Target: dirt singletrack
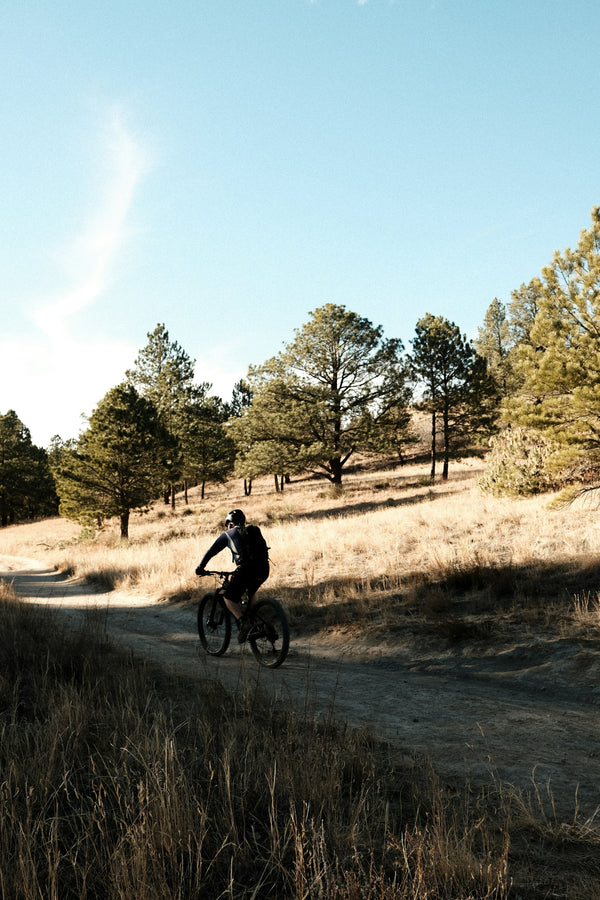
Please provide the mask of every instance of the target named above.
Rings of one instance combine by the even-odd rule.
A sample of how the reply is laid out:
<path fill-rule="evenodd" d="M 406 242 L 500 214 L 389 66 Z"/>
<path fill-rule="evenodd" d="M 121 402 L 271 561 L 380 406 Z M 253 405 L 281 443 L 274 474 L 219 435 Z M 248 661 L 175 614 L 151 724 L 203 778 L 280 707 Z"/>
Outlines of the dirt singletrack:
<path fill-rule="evenodd" d="M 271 691 L 277 700 L 295 703 L 314 713 L 345 721 L 352 727 L 366 726 L 375 734 L 393 742 L 407 753 L 429 756 L 441 778 L 468 777 L 472 784 L 493 779 L 497 785 L 510 785 L 526 793 L 542 795 L 550 812 L 549 787 L 557 815 L 571 821 L 577 807 L 579 816 L 592 816 L 600 804 L 600 648 L 580 641 L 542 641 L 537 645 L 507 647 L 495 655 L 414 656 L 393 646 L 371 645 L 343 631 L 306 641 L 292 633 L 289 656 L 281 668 L 272 671 L 259 667 L 249 649 L 233 643 L 224 658 L 209 658 L 199 646 L 195 606 L 154 601 L 111 592 L 102 593 L 75 578 L 68 578 L 31 559 L 0 556 L 0 579 L 7 580 L 24 600 L 55 607 L 75 624 L 90 620 L 113 640 L 141 656 L 195 679 L 217 679 L 234 692 L 257 687 Z"/>

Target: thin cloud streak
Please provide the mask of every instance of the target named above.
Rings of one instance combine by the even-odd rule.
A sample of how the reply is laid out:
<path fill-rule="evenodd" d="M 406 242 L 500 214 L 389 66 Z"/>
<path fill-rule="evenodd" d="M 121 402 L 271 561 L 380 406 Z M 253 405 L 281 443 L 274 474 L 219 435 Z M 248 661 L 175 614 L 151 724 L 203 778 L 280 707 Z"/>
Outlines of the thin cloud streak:
<path fill-rule="evenodd" d="M 76 437 L 85 423 L 81 416 L 88 415 L 108 390 L 122 379 L 135 354 L 135 349 L 125 342 L 106 339 L 99 333 L 92 340 L 82 341 L 70 335 L 70 319 L 101 299 L 109 284 L 118 255 L 130 235 L 128 220 L 140 184 L 151 168 L 150 155 L 129 129 L 120 109 L 111 111 L 101 142 L 101 154 L 108 172 L 95 213 L 82 233 L 75 238 L 62 255 L 65 275 L 75 285 L 40 305 L 29 315 L 39 330 L 28 337 L 0 339 L 0 414 L 13 408 L 26 426 L 35 420 L 38 430 L 31 429 L 33 442 L 46 447 L 52 435 L 59 434 L 64 438 Z"/>
<path fill-rule="evenodd" d="M 111 116 L 104 149 L 108 158 L 111 175 L 99 204 L 99 210 L 82 235 L 77 237 L 67 252 L 67 257 L 75 269 L 82 273 L 76 286 L 62 294 L 58 298 L 40 306 L 32 314 L 33 321 L 52 339 L 66 339 L 69 317 L 92 304 L 108 286 L 112 268 L 119 252 L 127 238 L 127 219 L 139 184 L 150 168 L 148 154 L 127 128 L 120 111 L 115 111 Z"/>

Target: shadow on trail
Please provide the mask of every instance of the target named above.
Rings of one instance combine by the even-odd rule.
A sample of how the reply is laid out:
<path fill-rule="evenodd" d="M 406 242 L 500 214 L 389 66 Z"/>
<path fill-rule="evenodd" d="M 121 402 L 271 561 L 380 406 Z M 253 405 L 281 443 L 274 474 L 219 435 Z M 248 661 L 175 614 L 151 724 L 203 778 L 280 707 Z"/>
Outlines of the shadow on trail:
<path fill-rule="evenodd" d="M 7 582 L 21 598 L 31 600 L 56 600 L 63 599 L 67 601 L 74 598 L 83 596 L 92 602 L 101 596 L 105 596 L 110 593 L 106 589 L 102 589 L 80 578 L 74 577 L 66 572 L 60 572 L 50 568 L 44 569 L 25 568 L 0 571 L 0 580 Z"/>
<path fill-rule="evenodd" d="M 289 656 L 280 670 L 262 670 L 247 651 L 233 644 L 223 658 L 212 658 L 198 650 L 195 603 L 112 602 L 111 592 L 96 593 L 82 582 L 46 568 L 16 567 L 0 574 L 22 596 L 42 606 L 56 598 L 55 611 L 64 622 L 72 609 L 75 625 L 98 606 L 98 627 L 137 658 L 186 675 L 196 687 L 208 678 L 235 692 L 267 688 L 276 702 L 300 705 L 310 717 L 318 714 L 326 722 L 336 717 L 401 746 L 407 753 L 428 755 L 445 777 L 463 778 L 467 769 L 471 783 L 488 783 L 492 767 L 496 784 L 510 784 L 528 791 L 534 771 L 540 785 L 551 785 L 558 809 L 571 813 L 573 797 L 590 816 L 599 805 L 600 763 L 596 745 L 600 723 L 598 699 L 600 644 L 589 625 L 571 638 L 563 632 L 573 592 L 592 589 L 600 581 L 600 558 L 496 568 L 471 565 L 428 582 L 422 573 L 413 573 L 411 586 L 374 578 L 357 591 L 356 584 L 337 579 L 317 587 L 339 591 L 331 606 L 311 604 L 303 587 L 277 591 L 290 615 L 292 640 Z M 485 622 L 486 618 L 497 623 L 495 629 L 459 633 L 450 626 L 466 622 Z M 512 636 L 504 628 L 509 621 Z"/>
<path fill-rule="evenodd" d="M 511 680 L 519 691 L 521 683 L 552 682 L 555 673 L 565 690 L 575 697 L 577 684 L 586 684 L 584 703 L 600 696 L 600 621 L 594 624 L 583 617 L 578 621 L 573 611 L 575 596 L 596 596 L 600 575 L 600 556 L 587 559 L 500 566 L 464 565 L 434 579 L 425 572 L 406 573 L 402 578 L 347 576 L 310 585 L 272 589 L 267 582 L 260 595 L 278 597 L 288 612 L 292 637 L 290 660 L 327 659 L 327 665 L 363 664 L 372 669 L 396 670 L 397 674 L 415 673 L 434 678 Z M 196 603 L 212 586 L 207 582 L 181 596 L 160 602 L 149 599 L 127 597 L 48 568 L 16 568 L 0 572 L 0 579 L 12 585 L 15 593 L 28 601 L 90 613 L 99 607 L 128 630 L 155 642 L 197 640 Z"/>

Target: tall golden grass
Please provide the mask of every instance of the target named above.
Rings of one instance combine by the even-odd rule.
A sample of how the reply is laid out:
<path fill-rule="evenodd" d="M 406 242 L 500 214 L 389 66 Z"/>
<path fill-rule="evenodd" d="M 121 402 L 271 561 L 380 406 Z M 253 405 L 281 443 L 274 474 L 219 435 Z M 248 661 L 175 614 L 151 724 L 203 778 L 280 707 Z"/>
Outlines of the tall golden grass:
<path fill-rule="evenodd" d="M 191 684 L 115 652 L 99 634 L 63 630 L 51 612 L 20 604 L 6 584 L 0 586 L 0 893 L 3 898 L 247 898 L 254 897 L 399 900 L 568 897 L 600 899 L 600 879 L 596 864 L 600 834 L 594 821 L 564 823 L 548 815 L 546 802 L 531 803 L 492 784 L 482 790 L 439 783 L 433 770 L 334 720 L 320 723 L 308 708 L 280 710 L 258 692 L 232 697 L 210 682 Z M 0 554 L 31 556 L 121 590 L 158 599 L 194 597 L 198 588 L 193 569 L 222 526 L 228 508 L 241 505 L 266 534 L 274 563 L 269 588 L 284 595 L 297 633 L 351 620 L 357 628 L 405 642 L 486 638 L 501 619 L 502 633 L 543 622 L 546 628 L 600 629 L 597 578 L 600 531 L 594 509 L 549 509 L 548 498 L 503 501 L 481 495 L 476 486 L 478 463 L 455 464 L 449 482 L 431 485 L 419 466 L 352 474 L 341 494 L 313 481 L 298 481 L 278 495 L 265 480 L 245 498 L 236 482 L 211 491 L 203 503 L 194 493 L 173 511 L 159 504 L 132 519 L 130 542 L 122 543 L 112 522 L 96 534 L 59 519 L 0 530 Z"/>
<path fill-rule="evenodd" d="M 544 606 L 559 600 L 566 619 L 582 624 L 582 594 L 589 610 L 597 600 L 596 564 L 600 557 L 600 518 L 594 508 L 574 506 L 552 509 L 546 496 L 509 501 L 482 494 L 477 485 L 481 462 L 454 463 L 449 481 L 431 485 L 424 467 L 409 466 L 383 471 L 358 471 L 347 478 L 342 494 L 331 490 L 324 482 L 297 481 L 278 494 L 266 478 L 255 484 L 251 497 L 244 497 L 240 481 L 211 489 L 203 502 L 194 490 L 186 507 L 181 496 L 174 511 L 158 502 L 150 511 L 132 516 L 129 542 L 121 542 L 116 522 L 93 534 L 61 519 L 0 530 L 0 553 L 42 557 L 47 563 L 115 589 L 155 599 L 195 597 L 200 585 L 193 570 L 222 527 L 227 510 L 238 505 L 262 528 L 271 548 L 272 572 L 266 588 L 283 596 L 296 625 L 303 616 L 317 626 L 325 615 L 329 623 L 357 622 L 357 613 L 370 612 L 363 622 L 373 625 L 378 615 L 383 628 L 406 619 L 407 610 L 422 613 L 456 596 L 480 599 L 469 610 L 483 614 L 491 603 L 518 604 L 526 597 L 530 617 Z M 226 569 L 231 563 L 226 551 L 212 563 Z"/>
<path fill-rule="evenodd" d="M 485 796 L 470 799 L 467 809 L 424 767 L 401 761 L 389 747 L 329 722 L 319 725 L 313 715 L 278 709 L 257 691 L 242 697 L 228 696 L 214 683 L 188 683 L 118 654 L 90 631 L 68 632 L 61 628 L 55 612 L 18 603 L 5 583 L 0 590 L 0 771 L 0 894 L 8 900 L 91 898 L 295 898 L 412 898 L 507 898 L 508 842 L 503 813 L 484 822 Z"/>

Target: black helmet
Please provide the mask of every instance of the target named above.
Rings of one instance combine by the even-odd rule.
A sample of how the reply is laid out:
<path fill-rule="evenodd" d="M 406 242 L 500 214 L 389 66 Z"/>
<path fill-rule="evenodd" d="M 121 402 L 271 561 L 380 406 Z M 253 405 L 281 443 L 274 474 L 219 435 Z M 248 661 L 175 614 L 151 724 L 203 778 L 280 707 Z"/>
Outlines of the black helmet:
<path fill-rule="evenodd" d="M 241 509 L 235 509 L 230 511 L 227 515 L 225 522 L 226 526 L 234 525 L 235 526 L 242 526 L 246 523 L 246 518 Z"/>

